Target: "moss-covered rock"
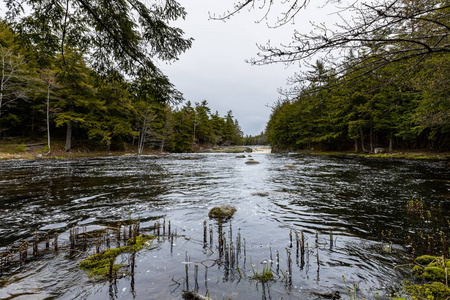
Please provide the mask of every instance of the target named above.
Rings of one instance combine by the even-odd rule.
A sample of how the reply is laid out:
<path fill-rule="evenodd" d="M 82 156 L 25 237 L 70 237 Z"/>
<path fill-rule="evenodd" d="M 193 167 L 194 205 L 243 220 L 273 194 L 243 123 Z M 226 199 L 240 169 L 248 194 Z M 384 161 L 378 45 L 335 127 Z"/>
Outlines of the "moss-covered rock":
<path fill-rule="evenodd" d="M 231 218 L 234 214 L 236 212 L 236 208 L 231 206 L 225 205 L 221 205 L 223 206 L 218 206 L 214 207 L 209 211 L 208 216 L 211 218 Z"/>
<path fill-rule="evenodd" d="M 443 268 L 437 267 L 433 266 L 435 267 L 426 267 L 422 275 L 424 280 L 431 282 L 432 281 L 437 281 L 441 282 L 445 280 L 445 272 Z"/>
<path fill-rule="evenodd" d="M 450 271 L 450 261 L 441 257 L 432 256 L 428 255 L 424 255 L 419 257 L 414 261 L 419 265 L 414 266 L 413 271 L 415 277 L 419 279 L 423 279 L 428 282 L 436 281 L 439 282 L 445 282 L 446 274 L 446 269 Z"/>
<path fill-rule="evenodd" d="M 444 284 L 440 282 L 434 282 L 430 284 L 426 284 L 420 285 L 411 283 L 406 281 L 404 284 L 404 290 L 414 298 L 412 299 L 418 299 L 414 297 L 420 297 L 420 299 L 432 299 L 436 300 L 447 299 L 450 297 L 450 289 Z"/>
<path fill-rule="evenodd" d="M 117 256 L 123 253 L 127 253 L 141 250 L 145 244 L 152 240 L 155 237 L 146 235 L 141 235 L 136 237 L 136 239 L 132 238 L 129 239 L 126 246 L 104 250 L 96 254 L 90 256 L 80 262 L 80 268 L 88 272 L 88 276 L 96 278 L 101 278 L 109 276 L 110 272 L 110 268 L 111 262 L 113 265 L 112 273 L 116 275 L 117 271 L 124 265 L 116 264 L 114 263 Z"/>
<path fill-rule="evenodd" d="M 424 255 L 421 256 L 416 258 L 415 262 L 420 265 L 425 266 L 431 263 L 436 260 L 436 256 Z"/>

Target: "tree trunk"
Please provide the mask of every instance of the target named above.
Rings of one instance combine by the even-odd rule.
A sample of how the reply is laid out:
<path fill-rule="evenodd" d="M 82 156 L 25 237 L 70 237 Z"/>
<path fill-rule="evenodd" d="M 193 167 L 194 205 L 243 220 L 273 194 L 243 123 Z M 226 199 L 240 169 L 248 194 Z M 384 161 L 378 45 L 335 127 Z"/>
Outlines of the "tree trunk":
<path fill-rule="evenodd" d="M 160 152 L 161 154 L 163 152 L 165 143 L 165 138 L 163 138 L 161 143 Z"/>
<path fill-rule="evenodd" d="M 365 152 L 366 152 L 365 146 L 364 143 L 364 136 L 362 130 L 361 131 L 361 141 L 362 151 Z"/>
<path fill-rule="evenodd" d="M 3 94 L 4 93 L 0 92 L 0 117 L 1 117 L 3 102 Z M 0 91 L 2 91 L 3 87 L 0 87 Z"/>
<path fill-rule="evenodd" d="M 391 134 L 389 137 L 389 150 L 387 151 L 392 152 L 393 150 L 393 138 Z"/>
<path fill-rule="evenodd" d="M 49 113 L 49 106 L 50 90 L 50 86 L 48 86 L 47 95 L 47 101 L 46 118 L 47 125 L 48 145 L 48 153 L 46 154 L 50 154 L 51 150 L 51 146 L 50 131 Z"/>
<path fill-rule="evenodd" d="M 72 140 L 72 121 L 69 121 L 67 125 L 66 140 L 65 150 L 66 152 L 70 152 L 71 151 L 72 143 L 71 138 Z"/>
<path fill-rule="evenodd" d="M 356 139 L 354 140 L 355 144 L 354 142 L 355 152 L 357 152 L 359 151 L 358 144 L 358 139 Z"/>
<path fill-rule="evenodd" d="M 374 151 L 373 136 L 373 129 L 371 126 L 370 131 L 370 150 L 372 154 Z"/>

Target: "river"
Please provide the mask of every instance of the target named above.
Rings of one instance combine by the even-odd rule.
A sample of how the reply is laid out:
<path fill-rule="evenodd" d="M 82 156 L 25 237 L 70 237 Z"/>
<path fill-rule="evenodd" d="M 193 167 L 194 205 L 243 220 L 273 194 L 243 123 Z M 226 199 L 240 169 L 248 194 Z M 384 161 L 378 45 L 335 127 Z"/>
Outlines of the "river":
<path fill-rule="evenodd" d="M 402 266 L 412 261 L 411 247 L 406 245 L 410 236 L 418 255 L 417 235 L 441 230 L 449 234 L 448 224 L 450 205 L 450 169 L 446 163 L 287 154 L 272 154 L 262 151 L 251 154 L 259 164 L 245 164 L 248 158 L 236 158 L 236 154 L 216 153 L 133 157 L 129 156 L 50 160 L 24 160 L 0 161 L 0 253 L 5 255 L 26 240 L 32 241 L 34 233 L 41 237 L 50 230 L 59 233 L 61 248 L 57 253 L 48 253 L 5 271 L 0 277 L 0 299 L 179 299 L 186 286 L 186 264 L 190 289 L 215 299 L 319 299 L 316 293 L 338 292 L 347 299 L 356 292 L 356 299 L 386 299 L 390 293 L 397 291 L 402 279 L 411 279 L 410 269 Z M 136 254 L 135 276 L 125 276 L 113 282 L 92 280 L 77 266 L 86 253 L 71 256 L 64 245 L 72 225 L 92 233 L 113 227 L 131 218 L 141 220 L 141 231 L 153 234 L 155 221 L 170 223 L 177 236 L 172 239 L 162 236 Z M 236 252 L 234 267 L 228 269 L 219 259 L 217 237 L 218 222 L 207 217 L 210 208 L 223 204 L 235 206 L 237 211 L 232 219 L 224 223 L 224 231 L 229 239 L 231 223 L 233 241 L 240 235 L 242 239 L 241 251 Z M 422 199 L 427 216 L 416 218 L 407 211 L 407 202 Z M 275 279 L 264 284 L 252 277 L 263 270 L 270 263 Z M 305 254 L 297 256 L 296 234 L 305 236 Z M 213 243 L 203 244 L 204 220 L 213 232 Z M 122 260 L 127 261 L 128 255 L 123 255 Z"/>

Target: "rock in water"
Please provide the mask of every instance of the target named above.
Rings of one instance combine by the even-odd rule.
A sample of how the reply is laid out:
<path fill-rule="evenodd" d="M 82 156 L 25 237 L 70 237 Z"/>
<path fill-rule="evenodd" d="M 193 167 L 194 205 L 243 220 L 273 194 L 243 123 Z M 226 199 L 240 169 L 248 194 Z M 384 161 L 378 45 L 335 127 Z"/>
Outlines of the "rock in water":
<path fill-rule="evenodd" d="M 209 211 L 208 216 L 211 218 L 231 218 L 236 211 L 236 208 L 231 206 L 225 205 L 221 205 L 223 206 L 218 206 L 214 207 Z"/>
<path fill-rule="evenodd" d="M 210 299 L 206 297 L 201 295 L 196 292 L 192 291 L 185 291 L 182 296 L 184 299 L 189 300 L 207 300 Z"/>
<path fill-rule="evenodd" d="M 288 164 L 284 166 L 286 167 L 284 168 L 295 169 L 300 168 L 298 166 L 290 164 Z"/>
<path fill-rule="evenodd" d="M 259 162 L 253 159 L 250 159 L 244 163 L 248 164 L 259 164 Z"/>
<path fill-rule="evenodd" d="M 335 300 L 341 299 L 339 290 L 331 293 L 321 293 L 315 292 L 311 293 L 322 298 L 328 299 Z"/>
<path fill-rule="evenodd" d="M 269 196 L 269 192 L 255 192 L 251 194 L 254 196 L 266 197 Z"/>

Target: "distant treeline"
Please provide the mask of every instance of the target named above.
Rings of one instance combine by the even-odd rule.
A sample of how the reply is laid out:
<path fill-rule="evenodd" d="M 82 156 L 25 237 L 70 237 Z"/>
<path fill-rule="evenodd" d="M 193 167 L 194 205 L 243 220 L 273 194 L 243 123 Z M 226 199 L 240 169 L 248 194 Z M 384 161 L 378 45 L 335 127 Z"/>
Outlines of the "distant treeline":
<path fill-rule="evenodd" d="M 151 78 L 137 74 L 131 81 L 116 72 L 104 72 L 101 76 L 88 66 L 96 63 L 89 60 L 89 55 L 85 55 L 75 49 L 65 49 L 63 55 L 47 53 L 21 39 L 5 23 L 0 21 L 0 68 L 2 76 L 0 83 L 0 137 L 18 137 L 48 141 L 51 149 L 51 139 L 66 140 L 66 152 L 71 150 L 73 142 L 82 142 L 115 150 L 123 149 L 125 143 L 137 145 L 140 153 L 147 147 L 175 152 L 192 152 L 198 144 L 221 145 L 243 144 L 243 134 L 238 123 L 230 111 L 224 116 L 211 112 L 206 101 L 192 105 L 190 101 L 181 106 L 182 96 L 165 77 Z"/>
<path fill-rule="evenodd" d="M 426 58 L 421 57 L 416 60 L 402 61 L 379 69 L 375 68 L 369 72 L 347 65 L 345 76 L 337 78 L 334 68 L 328 68 L 319 60 L 309 75 L 308 84 L 297 91 L 292 100 L 278 101 L 274 106 L 266 131 L 269 142 L 278 149 L 307 149 L 373 151 L 374 147 L 383 147 L 388 151 L 396 148 L 425 149 L 440 151 L 450 150 L 450 55 L 437 53 Z M 414 64 L 420 62 L 420 68 L 414 68 Z"/>

